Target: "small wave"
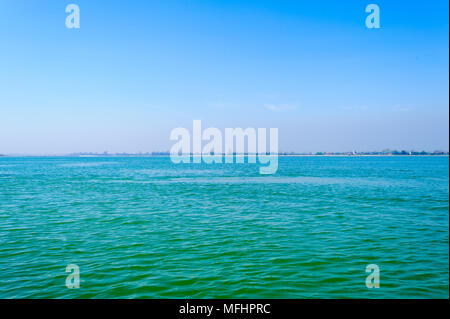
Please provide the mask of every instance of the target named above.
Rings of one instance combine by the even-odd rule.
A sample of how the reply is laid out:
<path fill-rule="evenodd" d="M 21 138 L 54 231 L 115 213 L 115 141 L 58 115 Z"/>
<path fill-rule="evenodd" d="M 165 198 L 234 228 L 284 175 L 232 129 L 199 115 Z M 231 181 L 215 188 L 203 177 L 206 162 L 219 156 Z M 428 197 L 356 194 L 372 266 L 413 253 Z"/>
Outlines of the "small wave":
<path fill-rule="evenodd" d="M 83 162 L 81 163 L 71 163 L 59 164 L 59 166 L 64 167 L 93 167 L 107 165 L 114 164 L 118 164 L 118 162 L 92 162 L 94 163 L 88 162 Z"/>

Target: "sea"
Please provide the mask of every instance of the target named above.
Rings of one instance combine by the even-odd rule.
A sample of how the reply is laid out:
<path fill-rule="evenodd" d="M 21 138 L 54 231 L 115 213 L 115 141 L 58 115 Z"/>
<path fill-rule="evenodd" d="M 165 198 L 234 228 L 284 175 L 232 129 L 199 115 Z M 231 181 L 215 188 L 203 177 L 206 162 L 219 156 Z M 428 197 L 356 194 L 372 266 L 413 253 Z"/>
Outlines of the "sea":
<path fill-rule="evenodd" d="M 0 298 L 306 298 L 449 298 L 449 158 L 444 156 L 280 156 L 278 172 L 272 175 L 260 175 L 258 164 L 246 163 L 240 164 L 172 163 L 169 157 L 0 157 Z M 74 266 L 77 270 L 78 288 L 73 286 Z M 374 276 L 380 279 L 378 287 L 373 285 Z"/>

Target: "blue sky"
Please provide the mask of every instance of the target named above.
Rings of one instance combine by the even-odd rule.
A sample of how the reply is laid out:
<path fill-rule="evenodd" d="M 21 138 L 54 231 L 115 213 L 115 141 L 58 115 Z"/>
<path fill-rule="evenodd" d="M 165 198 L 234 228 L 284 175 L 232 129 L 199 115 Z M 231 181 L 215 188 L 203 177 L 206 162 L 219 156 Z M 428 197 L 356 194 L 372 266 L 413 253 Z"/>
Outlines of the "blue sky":
<path fill-rule="evenodd" d="M 205 127 L 279 127 L 279 150 L 300 152 L 398 149 L 431 150 L 448 150 L 449 76 L 448 1 L 262 1 L 95 1 L 91 0 L 49 1 L 2 0 L 0 6 L 0 153 L 61 154 L 73 152 L 140 152 L 168 150 L 174 142 L 169 140 L 170 131 L 177 126 L 191 128 L 193 119 L 200 119 Z M 65 8 L 71 2 L 80 6 L 81 29 L 67 29 Z M 381 29 L 367 29 L 365 6 L 375 2 L 380 8 Z"/>

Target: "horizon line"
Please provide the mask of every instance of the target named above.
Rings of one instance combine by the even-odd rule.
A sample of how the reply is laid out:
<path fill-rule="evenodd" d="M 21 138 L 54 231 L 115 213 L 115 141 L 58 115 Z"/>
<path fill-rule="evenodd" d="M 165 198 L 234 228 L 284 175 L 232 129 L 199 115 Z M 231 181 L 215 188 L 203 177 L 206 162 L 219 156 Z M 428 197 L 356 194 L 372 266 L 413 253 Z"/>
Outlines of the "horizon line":
<path fill-rule="evenodd" d="M 220 153 L 214 154 L 190 153 L 178 154 L 178 156 L 242 156 L 254 156 L 263 155 L 267 156 L 271 155 L 286 156 L 365 156 L 424 156 L 429 155 L 433 156 L 440 155 L 450 155 L 448 150 L 421 151 L 409 150 L 394 150 L 386 149 L 382 151 L 363 151 L 359 152 L 355 151 L 346 151 L 330 152 L 326 151 L 308 152 L 287 152 L 283 151 L 271 154 L 270 152 L 262 153 Z M 170 152 L 166 151 L 140 152 L 133 153 L 121 152 L 110 153 L 106 151 L 104 152 L 85 152 L 63 153 L 4 153 L 6 154 L 0 153 L 0 157 L 90 157 L 118 157 L 122 156 L 127 157 L 144 157 L 171 156 Z"/>

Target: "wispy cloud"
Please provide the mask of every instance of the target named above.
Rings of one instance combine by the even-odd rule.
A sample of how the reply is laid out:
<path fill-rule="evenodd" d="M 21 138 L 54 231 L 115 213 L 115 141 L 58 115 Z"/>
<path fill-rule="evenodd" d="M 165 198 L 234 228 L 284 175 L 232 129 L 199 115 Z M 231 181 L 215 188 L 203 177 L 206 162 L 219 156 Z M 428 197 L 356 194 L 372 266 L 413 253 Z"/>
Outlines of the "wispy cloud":
<path fill-rule="evenodd" d="M 238 104 L 234 103 L 234 102 L 219 100 L 220 101 L 209 102 L 211 101 L 206 102 L 206 106 L 216 109 L 229 109 L 238 107 Z"/>
<path fill-rule="evenodd" d="M 412 108 L 406 106 L 396 105 L 391 109 L 395 112 L 408 112 L 412 110 Z"/>
<path fill-rule="evenodd" d="M 347 106 L 339 107 L 339 109 L 346 111 L 364 111 L 370 109 L 367 106 L 363 105 L 356 105 L 354 106 Z"/>
<path fill-rule="evenodd" d="M 266 109 L 275 112 L 279 112 L 292 111 L 297 109 L 297 106 L 292 104 L 266 104 L 264 105 Z"/>

